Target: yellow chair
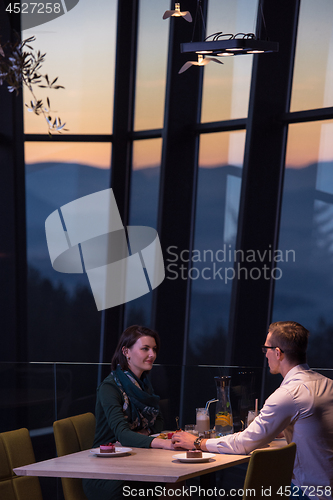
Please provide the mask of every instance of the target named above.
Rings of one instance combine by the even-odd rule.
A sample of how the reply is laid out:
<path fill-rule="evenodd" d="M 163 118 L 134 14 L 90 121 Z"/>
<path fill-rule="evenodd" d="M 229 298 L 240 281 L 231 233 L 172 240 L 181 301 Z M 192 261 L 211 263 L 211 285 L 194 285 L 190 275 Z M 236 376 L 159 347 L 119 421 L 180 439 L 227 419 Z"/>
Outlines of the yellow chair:
<path fill-rule="evenodd" d="M 0 434 L 0 498 L 6 500 L 42 500 L 42 494 L 38 477 L 16 476 L 13 471 L 14 468 L 30 464 L 35 462 L 35 457 L 28 429 L 23 428 L 12 431 L 4 432 Z"/>
<path fill-rule="evenodd" d="M 92 448 L 94 438 L 96 421 L 95 417 L 91 412 L 56 421 L 53 423 L 53 427 L 56 447 L 58 456 L 61 456 L 81 451 Z M 81 479 L 73 478 L 61 478 L 65 500 L 87 500 L 83 490 Z"/>
<path fill-rule="evenodd" d="M 269 500 L 281 500 L 281 498 L 290 495 L 285 495 L 285 486 L 290 487 L 291 483 L 295 457 L 296 451 L 296 443 L 292 443 L 281 448 L 277 448 L 257 450 L 252 453 L 249 463 L 243 487 L 244 491 L 243 500 L 249 500 L 250 495 L 249 490 L 255 490 L 255 494 L 251 495 L 256 498 L 269 498 Z"/>

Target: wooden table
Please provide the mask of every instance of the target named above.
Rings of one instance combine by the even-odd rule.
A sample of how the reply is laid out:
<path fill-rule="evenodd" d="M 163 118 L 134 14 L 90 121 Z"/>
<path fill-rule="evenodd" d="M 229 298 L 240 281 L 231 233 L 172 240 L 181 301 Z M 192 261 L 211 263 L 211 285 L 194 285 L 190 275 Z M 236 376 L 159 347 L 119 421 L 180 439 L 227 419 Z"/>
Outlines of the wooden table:
<path fill-rule="evenodd" d="M 250 455 L 235 455 L 217 454 L 205 463 L 182 463 L 172 457 L 181 451 L 172 450 L 133 448 L 130 455 L 108 458 L 95 457 L 88 450 L 16 468 L 13 470 L 17 475 L 30 476 L 111 479 L 133 481 L 175 483 L 198 476 L 204 475 L 236 465 L 248 462 Z M 270 447 L 283 446 L 286 442 L 278 442 L 270 444 Z"/>
<path fill-rule="evenodd" d="M 180 452 L 160 449 L 133 448 L 130 455 L 108 458 L 95 457 L 88 450 L 16 468 L 13 471 L 18 475 L 53 477 L 87 478 L 104 479 L 115 479 L 133 481 L 142 481 L 174 483 L 229 467 L 250 461 L 248 455 L 227 455 L 217 454 L 206 463 L 183 463 L 171 457 Z"/>

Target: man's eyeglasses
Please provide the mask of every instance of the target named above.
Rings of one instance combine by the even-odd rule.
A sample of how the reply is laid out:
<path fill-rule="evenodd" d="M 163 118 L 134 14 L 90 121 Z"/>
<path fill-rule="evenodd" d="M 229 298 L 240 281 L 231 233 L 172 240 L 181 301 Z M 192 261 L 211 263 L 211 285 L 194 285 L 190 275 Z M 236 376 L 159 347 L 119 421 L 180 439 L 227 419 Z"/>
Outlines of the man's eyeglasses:
<path fill-rule="evenodd" d="M 284 352 L 280 347 L 276 346 L 269 346 L 263 345 L 262 347 L 262 351 L 265 355 L 267 353 L 267 349 L 274 349 L 278 348 L 281 352 L 281 353 L 285 353 Z"/>

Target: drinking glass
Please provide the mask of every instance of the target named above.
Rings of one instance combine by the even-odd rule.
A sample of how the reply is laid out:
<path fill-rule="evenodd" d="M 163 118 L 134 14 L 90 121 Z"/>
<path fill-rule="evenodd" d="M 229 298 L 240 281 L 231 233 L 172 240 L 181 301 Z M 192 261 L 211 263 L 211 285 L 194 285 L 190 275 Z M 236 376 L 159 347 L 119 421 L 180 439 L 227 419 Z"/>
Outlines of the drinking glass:
<path fill-rule="evenodd" d="M 196 429 L 199 435 L 210 429 L 210 423 L 209 410 L 205 408 L 197 408 L 196 411 Z"/>
<path fill-rule="evenodd" d="M 194 435 L 198 434 L 197 433 L 196 426 L 195 424 L 186 424 L 184 428 L 185 432 L 188 432 Z"/>
<path fill-rule="evenodd" d="M 250 410 L 248 413 L 247 420 L 247 427 L 249 426 L 251 422 L 255 419 L 256 415 L 256 412 L 254 410 Z"/>

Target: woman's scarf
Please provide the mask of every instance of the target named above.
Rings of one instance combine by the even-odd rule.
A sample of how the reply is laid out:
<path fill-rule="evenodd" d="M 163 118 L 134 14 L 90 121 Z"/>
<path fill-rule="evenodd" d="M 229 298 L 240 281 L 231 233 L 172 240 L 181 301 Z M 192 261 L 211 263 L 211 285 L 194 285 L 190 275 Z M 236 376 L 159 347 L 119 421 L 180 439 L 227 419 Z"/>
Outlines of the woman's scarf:
<path fill-rule="evenodd" d="M 143 374 L 143 379 L 141 380 L 136 377 L 130 370 L 123 371 L 118 364 L 116 370 L 111 372 L 115 382 L 122 393 L 124 400 L 123 409 L 125 416 L 125 418 L 128 422 L 131 429 L 147 429 L 151 431 L 159 411 L 159 397 L 153 393 L 153 389 L 149 380 L 146 374 Z"/>

